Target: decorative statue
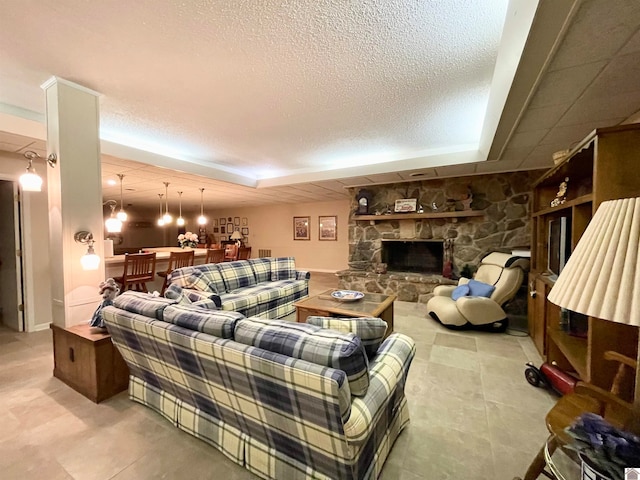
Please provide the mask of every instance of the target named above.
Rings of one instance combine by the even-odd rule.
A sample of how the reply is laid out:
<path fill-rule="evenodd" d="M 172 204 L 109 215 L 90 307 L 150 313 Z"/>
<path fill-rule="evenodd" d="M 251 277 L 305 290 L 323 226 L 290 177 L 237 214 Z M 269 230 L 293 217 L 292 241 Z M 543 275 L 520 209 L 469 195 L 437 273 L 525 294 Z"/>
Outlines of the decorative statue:
<path fill-rule="evenodd" d="M 120 290 L 113 278 L 109 278 L 99 284 L 99 292 L 102 296 L 103 300 L 94 313 L 90 322 L 90 326 L 100 328 L 106 328 L 102 316 L 102 309 L 107 306 L 112 305 L 115 298 Z"/>
<path fill-rule="evenodd" d="M 564 181 L 560 183 L 558 191 L 555 198 L 551 202 L 550 206 L 555 207 L 565 203 L 566 199 L 566 194 L 568 186 L 569 177 L 565 177 Z"/>

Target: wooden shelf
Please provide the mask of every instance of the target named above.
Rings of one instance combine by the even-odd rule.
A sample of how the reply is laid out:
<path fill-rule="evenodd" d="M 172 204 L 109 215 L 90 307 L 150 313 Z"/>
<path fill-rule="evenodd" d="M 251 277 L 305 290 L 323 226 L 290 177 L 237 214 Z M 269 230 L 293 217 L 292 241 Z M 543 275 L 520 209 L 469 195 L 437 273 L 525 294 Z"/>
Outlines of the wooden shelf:
<path fill-rule="evenodd" d="M 593 194 L 590 193 L 565 202 L 565 203 L 560 205 L 556 207 L 549 207 L 539 211 L 532 213 L 532 216 L 539 216 L 546 215 L 553 212 L 571 208 L 575 206 L 581 205 L 589 203 L 593 201 Z"/>
<path fill-rule="evenodd" d="M 469 211 L 437 212 L 438 213 L 401 213 L 386 215 L 355 215 L 354 218 L 358 221 L 380 221 L 393 220 L 416 219 L 427 219 L 450 218 L 481 217 L 485 215 L 484 211 L 475 211 L 471 210 Z"/>
<path fill-rule="evenodd" d="M 548 337 L 558 348 L 570 363 L 579 375 L 581 379 L 588 379 L 587 358 L 587 339 L 569 335 L 563 331 L 556 327 L 548 326 Z"/>

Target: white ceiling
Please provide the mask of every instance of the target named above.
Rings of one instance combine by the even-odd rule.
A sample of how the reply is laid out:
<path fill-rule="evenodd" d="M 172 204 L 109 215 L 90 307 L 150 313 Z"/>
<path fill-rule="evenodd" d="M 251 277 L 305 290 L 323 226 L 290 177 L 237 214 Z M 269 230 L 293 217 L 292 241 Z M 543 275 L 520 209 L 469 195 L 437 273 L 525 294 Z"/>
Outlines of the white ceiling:
<path fill-rule="evenodd" d="M 119 196 L 119 187 L 105 183 L 123 172 L 126 203 L 156 205 L 167 180 L 171 199 L 177 203 L 177 191 L 182 189 L 184 202 L 199 203 L 201 186 L 205 188 L 205 201 L 222 207 L 338 199 L 347 196 L 344 186 L 546 167 L 551 165 L 551 152 L 569 147 L 594 128 L 634 120 L 640 108 L 640 3 L 626 0 L 540 1 L 531 32 L 524 28 L 532 1 L 470 1 L 368 0 L 191 2 L 140 0 L 117 10 L 110 2 L 12 0 L 3 2 L 0 32 L 0 114 L 43 123 L 45 106 L 40 85 L 54 75 L 98 91 L 101 95 L 101 127 L 105 199 Z M 45 153 L 45 142 L 3 121 L 0 125 L 0 149 L 21 153 L 27 148 Z M 527 42 L 519 64 L 510 57 L 525 38 Z"/>

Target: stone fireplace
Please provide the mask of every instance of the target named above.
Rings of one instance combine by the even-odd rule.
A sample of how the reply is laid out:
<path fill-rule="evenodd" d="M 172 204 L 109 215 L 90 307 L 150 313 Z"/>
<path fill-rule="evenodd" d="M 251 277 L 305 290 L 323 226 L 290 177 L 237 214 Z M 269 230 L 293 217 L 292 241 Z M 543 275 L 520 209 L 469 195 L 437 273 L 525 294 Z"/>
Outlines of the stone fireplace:
<path fill-rule="evenodd" d="M 441 275 L 443 268 L 444 246 L 443 240 L 400 240 L 384 239 L 381 241 L 382 249 L 381 255 L 382 262 L 387 264 L 387 270 L 392 271 L 431 274 Z"/>

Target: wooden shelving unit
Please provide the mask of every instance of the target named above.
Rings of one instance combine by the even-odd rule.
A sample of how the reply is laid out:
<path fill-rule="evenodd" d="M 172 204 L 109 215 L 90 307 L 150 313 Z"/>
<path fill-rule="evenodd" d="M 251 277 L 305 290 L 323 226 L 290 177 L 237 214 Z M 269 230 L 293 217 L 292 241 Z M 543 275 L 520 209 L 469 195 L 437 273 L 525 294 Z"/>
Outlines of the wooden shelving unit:
<path fill-rule="evenodd" d="M 534 185 L 532 212 L 532 245 L 531 272 L 529 276 L 530 297 L 529 302 L 529 332 L 537 348 L 547 361 L 556 363 L 564 370 L 573 372 L 583 380 L 608 389 L 615 372 L 612 367 L 603 361 L 603 355 L 606 350 L 613 350 L 635 358 L 637 354 L 638 329 L 628 326 L 589 317 L 587 338 L 573 336 L 562 330 L 559 325 L 561 308 L 547 301 L 547 296 L 554 284 L 547 271 L 549 221 L 566 216 L 571 226 L 569 231 L 571 250 L 575 248 L 597 208 L 605 200 L 640 196 L 640 176 L 637 171 L 640 164 L 640 123 L 594 130 L 577 145 L 564 160 L 544 174 Z M 557 194 L 560 184 L 563 180 L 568 182 L 565 202 L 555 207 L 549 206 Z M 629 384 L 623 395 L 629 397 L 632 388 Z"/>
<path fill-rule="evenodd" d="M 470 210 L 468 211 L 463 211 L 420 213 L 401 213 L 377 215 L 355 215 L 354 217 L 356 221 L 381 221 L 394 220 L 417 219 L 430 219 L 453 218 L 480 217 L 485 215 L 484 211 L 476 211 Z"/>

